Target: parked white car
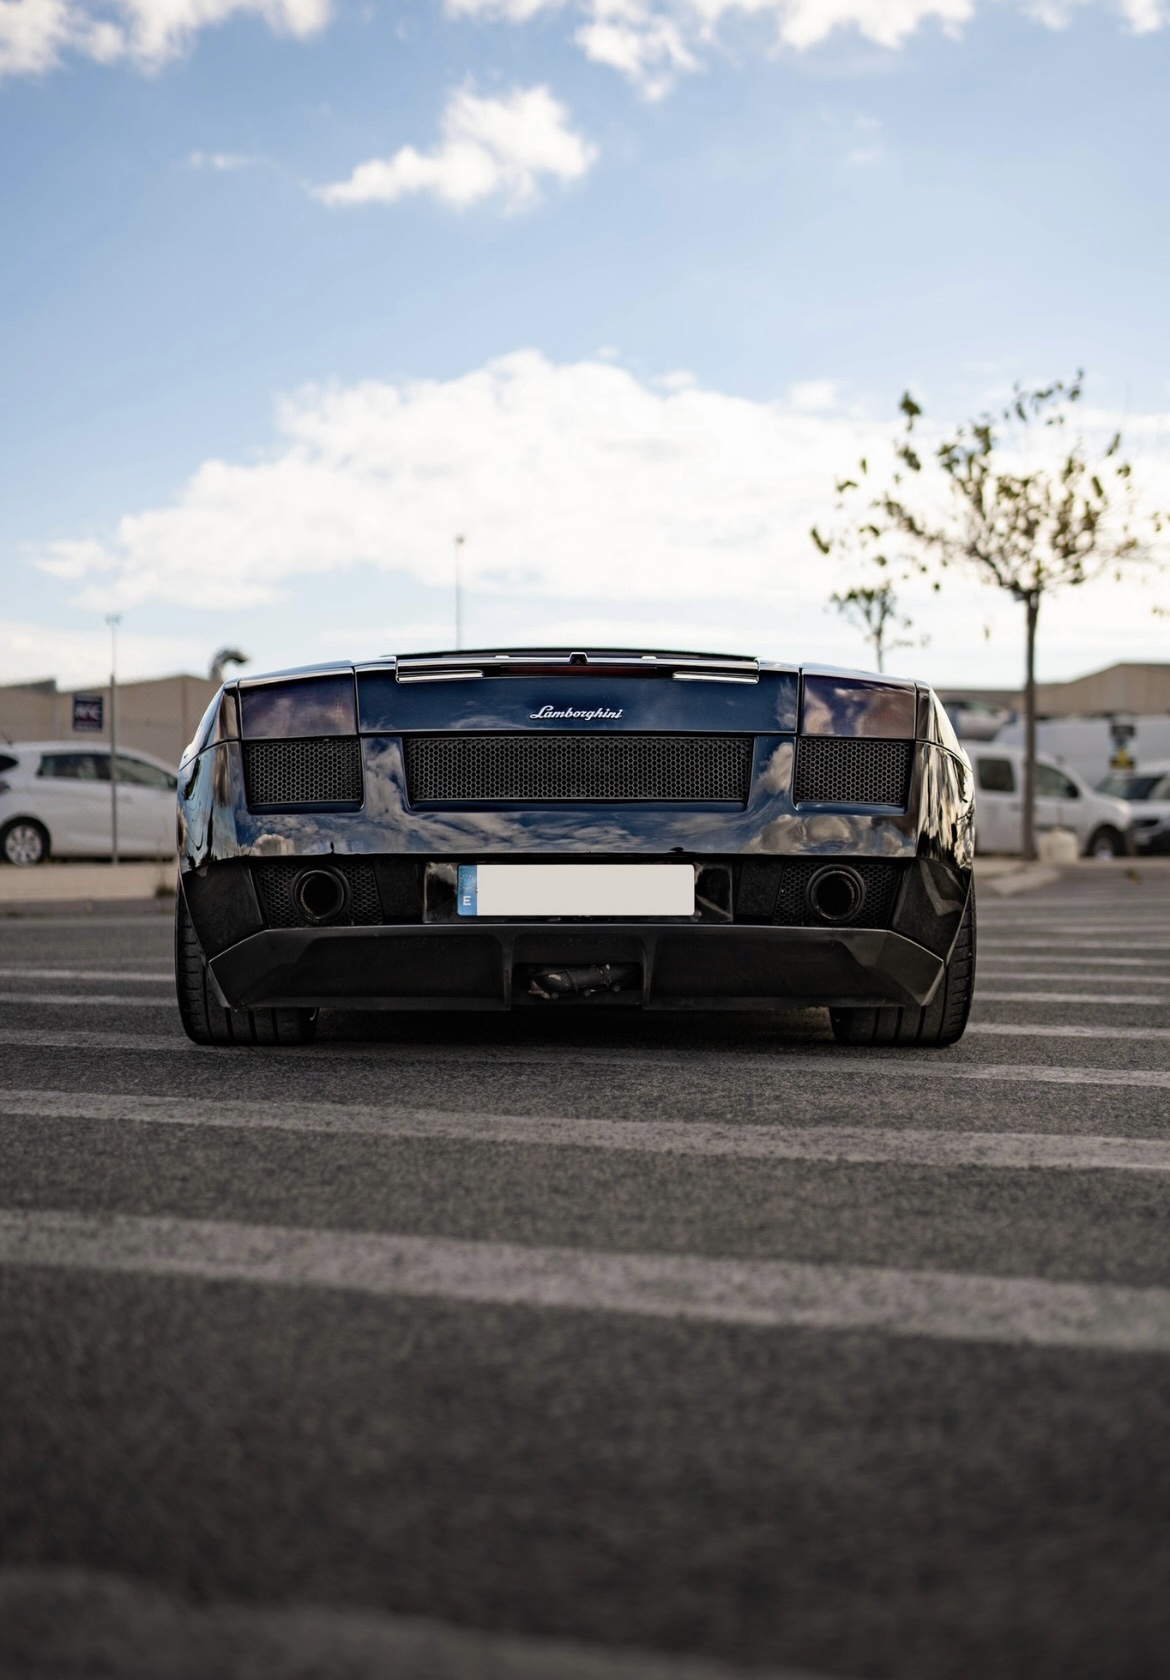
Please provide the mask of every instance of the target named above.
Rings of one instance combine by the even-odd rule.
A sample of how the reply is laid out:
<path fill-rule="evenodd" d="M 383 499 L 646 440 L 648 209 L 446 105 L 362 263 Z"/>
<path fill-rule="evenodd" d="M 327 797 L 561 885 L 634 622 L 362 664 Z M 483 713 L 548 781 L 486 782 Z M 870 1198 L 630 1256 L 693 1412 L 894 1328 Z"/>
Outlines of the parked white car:
<path fill-rule="evenodd" d="M 49 857 L 104 857 L 112 854 L 112 824 L 109 746 L 80 746 L 75 741 L 0 745 L 0 860 L 22 867 L 43 863 Z M 176 773 L 163 762 L 134 751 L 117 752 L 119 856 L 145 858 L 172 855 L 176 844 Z"/>
<path fill-rule="evenodd" d="M 1098 792 L 1125 800 L 1131 811 L 1136 849 L 1142 853 L 1170 853 L 1170 761 L 1163 762 L 1145 764 L 1138 770 L 1113 772 L 1098 784 Z"/>
<path fill-rule="evenodd" d="M 1087 856 L 1127 856 L 1133 849 L 1131 808 L 1122 800 L 1096 792 L 1075 772 L 1048 759 L 1037 757 L 1035 815 L 1037 834 L 1060 827 L 1076 834 L 1079 852 Z M 993 743 L 967 742 L 965 746 L 975 774 L 977 850 L 984 853 L 1019 853 L 1022 849 L 1022 815 L 1023 749 Z"/>

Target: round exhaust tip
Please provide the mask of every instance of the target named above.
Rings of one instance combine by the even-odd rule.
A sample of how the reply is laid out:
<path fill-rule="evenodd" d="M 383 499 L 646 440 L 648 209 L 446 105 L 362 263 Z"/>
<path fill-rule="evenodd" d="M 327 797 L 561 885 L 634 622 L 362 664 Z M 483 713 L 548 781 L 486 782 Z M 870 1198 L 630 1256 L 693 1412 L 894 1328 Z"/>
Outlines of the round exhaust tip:
<path fill-rule="evenodd" d="M 349 906 L 349 889 L 347 881 L 340 871 L 332 868 L 310 868 L 302 871 L 293 882 L 292 896 L 298 912 L 311 924 L 320 925 L 335 922 L 345 915 Z"/>
<path fill-rule="evenodd" d="M 856 870 L 842 866 L 829 866 L 817 871 L 810 880 L 807 891 L 809 906 L 822 921 L 841 925 L 854 920 L 861 910 L 865 899 L 865 884 Z"/>

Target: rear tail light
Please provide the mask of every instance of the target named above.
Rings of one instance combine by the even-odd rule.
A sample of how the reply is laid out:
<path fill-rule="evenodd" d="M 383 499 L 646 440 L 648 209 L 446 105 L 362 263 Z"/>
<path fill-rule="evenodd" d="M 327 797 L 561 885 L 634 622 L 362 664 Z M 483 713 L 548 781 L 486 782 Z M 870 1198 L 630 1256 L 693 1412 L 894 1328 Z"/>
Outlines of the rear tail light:
<path fill-rule="evenodd" d="M 795 803 L 881 807 L 905 810 L 911 791 L 917 728 L 917 685 L 880 678 L 857 677 L 825 671 L 804 673 L 799 735 L 796 745 L 794 795 Z"/>
<path fill-rule="evenodd" d="M 360 805 L 363 797 L 361 750 L 357 726 L 355 679 L 351 670 L 319 677 L 253 681 L 240 683 L 242 742 L 246 795 L 250 808 L 314 805 Z"/>

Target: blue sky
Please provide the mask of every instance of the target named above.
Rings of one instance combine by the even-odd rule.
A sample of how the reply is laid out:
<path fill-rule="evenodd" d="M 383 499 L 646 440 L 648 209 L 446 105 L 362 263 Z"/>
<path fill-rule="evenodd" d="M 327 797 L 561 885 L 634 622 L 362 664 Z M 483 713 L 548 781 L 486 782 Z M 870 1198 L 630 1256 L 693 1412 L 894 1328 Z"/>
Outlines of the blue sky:
<path fill-rule="evenodd" d="M 1168 315 L 1170 7 L 1159 0 L 702 0 L 459 0 L 459 8 L 331 0 L 0 0 L 0 430 L 0 679 L 89 680 L 105 662 L 104 612 L 122 610 L 126 670 L 200 669 L 221 642 L 242 643 L 262 665 L 450 642 L 452 535 L 465 530 L 470 638 L 717 642 L 775 657 L 863 659 L 862 644 L 823 604 L 840 579 L 804 536 L 861 448 L 877 448 L 903 387 L 913 386 L 941 423 L 976 409 L 1012 384 L 1088 370 L 1092 424 L 1124 420 L 1152 495 L 1170 504 Z M 1099 587 L 1054 609 L 1044 624 L 1042 674 L 1065 676 L 1120 657 L 1168 658 L 1158 592 Z M 897 656 L 929 677 L 1012 682 L 1019 662 L 1013 611 L 957 581 L 937 601 L 907 599 L 927 646 Z"/>

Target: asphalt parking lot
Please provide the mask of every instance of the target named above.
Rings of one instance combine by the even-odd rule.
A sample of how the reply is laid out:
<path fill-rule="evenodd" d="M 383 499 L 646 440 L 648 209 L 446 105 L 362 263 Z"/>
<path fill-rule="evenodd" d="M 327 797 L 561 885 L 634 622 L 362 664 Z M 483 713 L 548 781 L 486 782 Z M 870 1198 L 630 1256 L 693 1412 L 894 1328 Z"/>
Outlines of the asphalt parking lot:
<path fill-rule="evenodd" d="M 1170 1672 L 1170 869 L 1081 867 L 1029 895 L 981 898 L 978 996 L 970 1035 L 952 1052 L 839 1051 L 817 1013 L 774 1020 L 624 1015 L 330 1019 L 305 1051 L 197 1050 L 181 1037 L 170 985 L 170 923 L 164 914 L 70 914 L 0 920 L 0 1671 L 7 1677 L 394 1676 L 394 1680 L 725 1679 L 744 1672 L 838 1680 L 1154 1680 Z"/>

